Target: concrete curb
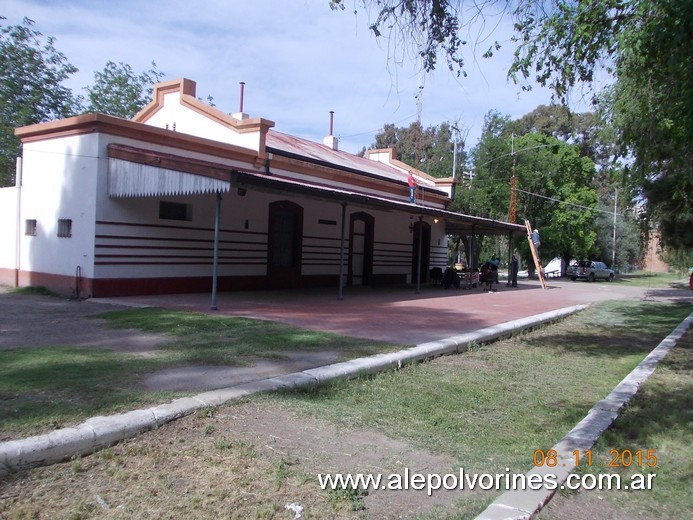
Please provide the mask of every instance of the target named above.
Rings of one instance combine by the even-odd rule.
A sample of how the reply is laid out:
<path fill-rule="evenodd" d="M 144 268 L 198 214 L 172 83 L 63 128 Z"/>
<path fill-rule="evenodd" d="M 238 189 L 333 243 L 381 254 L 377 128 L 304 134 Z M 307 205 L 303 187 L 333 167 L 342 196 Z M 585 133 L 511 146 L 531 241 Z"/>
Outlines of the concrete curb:
<path fill-rule="evenodd" d="M 11 472 L 67 460 L 76 455 L 85 455 L 194 412 L 206 406 L 218 406 L 230 400 L 256 393 L 321 384 L 335 379 L 355 378 L 362 374 L 369 374 L 400 367 L 405 363 L 416 362 L 447 354 L 465 352 L 471 344 L 487 342 L 566 317 L 587 307 L 587 305 L 576 305 L 512 321 L 434 342 L 425 343 L 396 352 L 365 357 L 271 378 L 254 381 L 175 400 L 169 403 L 116 415 L 94 417 L 75 427 L 65 428 L 41 435 L 0 443 L 0 478 Z"/>
<path fill-rule="evenodd" d="M 557 452 L 558 465 L 554 467 L 535 467 L 524 475 L 528 481 L 534 475 L 554 474 L 559 487 L 576 468 L 573 450 L 580 450 L 581 454 L 586 450 L 591 449 L 601 435 L 615 420 L 637 392 L 642 384 L 652 375 L 657 365 L 677 343 L 693 323 L 693 313 L 691 313 L 627 376 L 620 382 L 608 396 L 595 404 L 588 413 L 567 435 L 551 448 Z M 474 520 L 529 520 L 549 502 L 557 490 L 542 490 L 506 491 Z"/>

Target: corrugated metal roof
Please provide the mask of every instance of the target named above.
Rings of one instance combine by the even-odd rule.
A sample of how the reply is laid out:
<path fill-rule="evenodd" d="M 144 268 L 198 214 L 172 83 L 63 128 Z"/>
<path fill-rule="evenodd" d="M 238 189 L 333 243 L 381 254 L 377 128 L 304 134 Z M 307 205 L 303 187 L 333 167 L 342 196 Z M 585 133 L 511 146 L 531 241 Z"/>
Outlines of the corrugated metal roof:
<path fill-rule="evenodd" d="M 356 156 L 350 153 L 333 149 L 325 145 L 279 132 L 271 129 L 267 134 L 266 146 L 269 152 L 279 154 L 287 154 L 291 156 L 306 158 L 313 161 L 357 172 L 364 173 L 387 179 L 407 183 L 407 173 L 386 164 L 363 157 Z M 435 183 L 431 180 L 419 177 L 418 182 L 426 187 L 435 189 Z M 443 189 L 440 193 L 445 193 Z"/>

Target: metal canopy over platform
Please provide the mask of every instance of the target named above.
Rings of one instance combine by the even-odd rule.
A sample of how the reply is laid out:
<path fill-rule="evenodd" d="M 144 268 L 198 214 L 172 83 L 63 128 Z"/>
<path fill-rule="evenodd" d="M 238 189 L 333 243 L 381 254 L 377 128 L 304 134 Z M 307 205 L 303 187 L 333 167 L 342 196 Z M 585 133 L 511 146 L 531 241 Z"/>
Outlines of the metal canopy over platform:
<path fill-rule="evenodd" d="M 251 187 L 268 191 L 291 192 L 322 199 L 330 199 L 340 202 L 365 207 L 375 207 L 392 211 L 399 211 L 410 214 L 426 217 L 439 218 L 445 223 L 446 234 L 462 234 L 505 235 L 509 233 L 524 233 L 524 226 L 495 220 L 458 213 L 439 208 L 425 206 L 357 192 L 297 181 L 277 176 L 234 170 L 238 186 Z"/>
<path fill-rule="evenodd" d="M 465 235 L 473 234 L 484 235 L 524 234 L 525 226 L 453 212 L 448 210 L 320 184 L 300 181 L 272 173 L 271 165 L 262 171 L 257 171 L 167 154 L 155 151 L 138 149 L 122 145 L 109 145 L 109 196 L 114 197 L 147 197 L 181 195 L 200 193 L 224 193 L 237 188 L 254 189 L 278 193 L 294 193 L 309 197 L 368 208 L 377 208 L 425 217 L 438 218 L 444 222 L 446 234 Z"/>
<path fill-rule="evenodd" d="M 129 197 L 168 196 L 226 192 L 230 190 L 230 182 L 150 165 L 142 164 L 114 158 L 109 158 L 109 195 L 114 198 Z"/>

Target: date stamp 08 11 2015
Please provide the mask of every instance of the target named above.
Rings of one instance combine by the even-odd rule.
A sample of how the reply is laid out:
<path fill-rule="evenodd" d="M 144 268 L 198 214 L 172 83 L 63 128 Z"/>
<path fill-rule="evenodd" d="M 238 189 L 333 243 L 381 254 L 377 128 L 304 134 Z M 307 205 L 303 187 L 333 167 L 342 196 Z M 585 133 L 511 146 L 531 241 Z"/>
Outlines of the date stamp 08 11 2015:
<path fill-rule="evenodd" d="M 575 467 L 583 464 L 587 468 L 595 466 L 602 468 L 627 468 L 633 466 L 641 467 L 646 466 L 651 468 L 656 467 L 657 463 L 656 449 L 642 450 L 618 449 L 610 449 L 609 454 L 610 460 L 606 463 L 593 464 L 592 450 L 586 450 L 583 452 L 576 450 L 572 452 Z M 568 464 L 559 460 L 557 450 L 550 449 L 545 451 L 539 449 L 534 451 L 533 456 L 533 464 L 538 467 L 546 466 L 551 467 L 561 466 L 564 467 Z"/>

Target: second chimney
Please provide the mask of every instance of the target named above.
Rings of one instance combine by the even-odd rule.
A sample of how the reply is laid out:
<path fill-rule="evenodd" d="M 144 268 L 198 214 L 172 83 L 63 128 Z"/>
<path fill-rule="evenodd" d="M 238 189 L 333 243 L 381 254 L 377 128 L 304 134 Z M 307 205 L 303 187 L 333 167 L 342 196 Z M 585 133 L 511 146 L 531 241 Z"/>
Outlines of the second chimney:
<path fill-rule="evenodd" d="M 330 118 L 329 135 L 323 138 L 323 144 L 329 147 L 334 150 L 338 150 L 338 138 L 333 135 L 334 111 L 330 111 Z"/>
<path fill-rule="evenodd" d="M 244 112 L 244 90 L 245 82 L 240 82 L 240 93 L 239 112 L 231 114 L 235 119 L 240 120 L 248 119 L 249 115 Z"/>

